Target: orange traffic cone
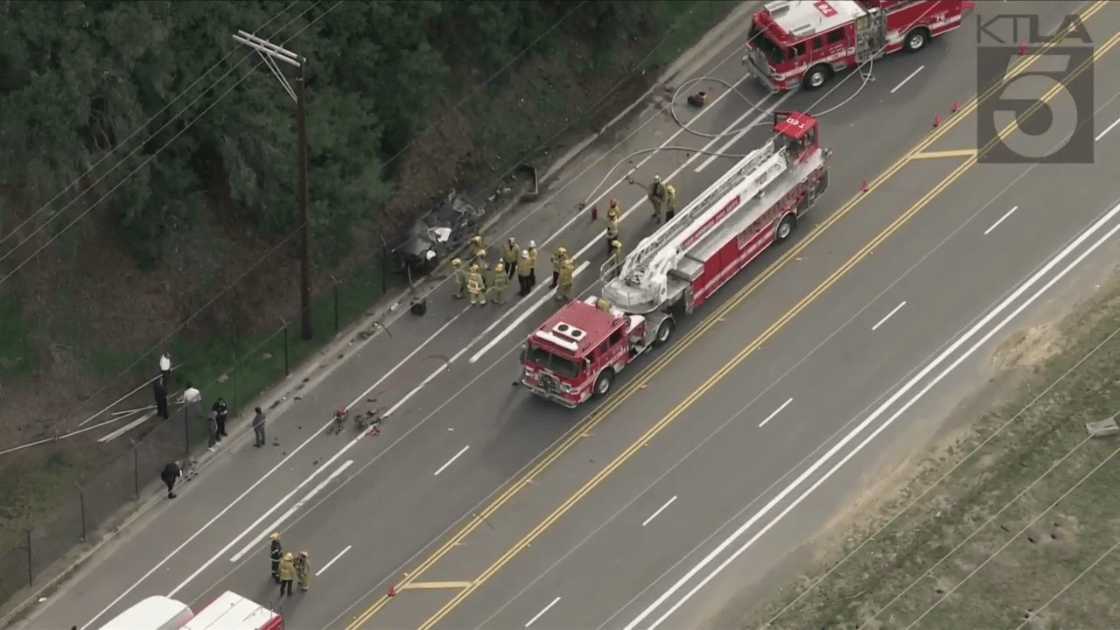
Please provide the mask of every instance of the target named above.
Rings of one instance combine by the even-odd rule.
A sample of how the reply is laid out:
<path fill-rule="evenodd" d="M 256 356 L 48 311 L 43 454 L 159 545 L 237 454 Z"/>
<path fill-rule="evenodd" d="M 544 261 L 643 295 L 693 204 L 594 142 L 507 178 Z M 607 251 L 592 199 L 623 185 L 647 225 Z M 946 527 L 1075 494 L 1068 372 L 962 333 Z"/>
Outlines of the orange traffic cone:
<path fill-rule="evenodd" d="M 959 102 L 955 99 L 952 104 L 951 110 L 954 114 L 955 113 L 959 110 Z"/>
<path fill-rule="evenodd" d="M 591 217 L 592 221 L 597 220 L 597 216 L 598 212 L 597 207 L 593 205 L 591 209 Z"/>
<path fill-rule="evenodd" d="M 868 180 L 864 179 L 861 184 L 861 191 L 866 193 L 869 189 L 869 185 Z"/>
<path fill-rule="evenodd" d="M 935 117 L 933 121 L 933 127 L 935 128 L 939 127 L 941 121 L 939 115 L 935 115 Z"/>
<path fill-rule="evenodd" d="M 1027 50 L 1027 46 L 1026 42 L 1022 42 L 1019 46 L 1019 55 L 1022 56 L 1026 54 Z"/>
<path fill-rule="evenodd" d="M 391 585 L 388 587 L 387 594 L 390 598 L 394 596 L 398 593 L 394 586 Z"/>

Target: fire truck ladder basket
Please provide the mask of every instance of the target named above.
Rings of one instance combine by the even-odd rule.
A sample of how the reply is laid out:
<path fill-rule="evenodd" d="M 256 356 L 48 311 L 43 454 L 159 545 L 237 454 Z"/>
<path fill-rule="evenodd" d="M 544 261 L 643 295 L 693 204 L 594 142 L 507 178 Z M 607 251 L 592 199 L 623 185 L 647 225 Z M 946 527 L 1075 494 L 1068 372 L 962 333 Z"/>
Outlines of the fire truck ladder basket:
<path fill-rule="evenodd" d="M 638 247 L 624 260 L 621 280 L 631 287 L 649 290 L 651 278 L 668 272 L 670 266 L 675 265 L 685 252 L 680 251 L 682 242 L 720 208 L 717 204 L 735 189 L 740 189 L 741 204 L 745 207 L 790 167 L 789 157 L 785 148 L 778 148 L 776 141 L 770 139 L 765 145 L 748 155 L 698 198 L 689 204 L 669 222 L 664 225 L 656 232 L 639 243 Z M 604 284 L 611 279 L 604 275 Z M 647 301 L 654 296 L 647 296 Z"/>

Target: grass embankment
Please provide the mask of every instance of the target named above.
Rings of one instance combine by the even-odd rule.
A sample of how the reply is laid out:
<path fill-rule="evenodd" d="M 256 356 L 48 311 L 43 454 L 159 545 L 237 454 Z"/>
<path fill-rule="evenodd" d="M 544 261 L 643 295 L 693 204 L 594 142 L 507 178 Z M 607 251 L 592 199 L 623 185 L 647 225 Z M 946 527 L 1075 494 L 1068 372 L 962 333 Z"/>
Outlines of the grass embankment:
<path fill-rule="evenodd" d="M 1120 600 L 1115 593 L 1120 571 L 1120 495 L 1115 491 L 1120 467 L 1120 435 L 1089 438 L 1085 424 L 1112 417 L 1120 411 L 1120 395 L 1115 374 L 1120 361 L 1120 292 L 1062 325 L 1066 340 L 1063 352 L 1034 371 L 1015 402 L 976 420 L 969 434 L 934 461 L 879 516 L 847 538 L 849 547 L 833 556 L 833 564 L 803 578 L 776 601 L 760 608 L 743 628 L 761 628 L 782 611 L 771 627 L 777 629 L 1012 629 L 1117 628 L 1120 617 Z"/>
<path fill-rule="evenodd" d="M 698 0 L 694 2 L 661 2 L 657 21 L 675 26 L 646 40 L 620 46 L 612 55 L 586 56 L 572 55 L 564 42 L 545 43 L 542 56 L 531 59 L 496 89 L 484 91 L 462 108 L 474 145 L 474 160 L 463 167 L 478 179 L 492 175 L 522 155 L 522 160 L 538 158 L 543 142 L 560 134 L 553 146 L 588 133 L 588 119 L 625 106 L 637 96 L 620 89 L 617 103 L 599 103 L 595 111 L 586 97 L 588 80 L 595 79 L 610 87 L 627 74 L 653 74 L 695 43 L 740 2 L 728 0 Z M 104 469 L 112 449 L 82 449 L 69 446 L 78 442 L 65 441 L 28 450 L 5 468 L 5 477 L 20 482 L 0 485 L 0 553 L 21 542 L 27 531 L 64 505 L 77 502 L 75 484 L 86 483 L 91 475 Z M 168 345 L 179 367 L 176 382 L 205 385 L 205 401 L 224 396 L 234 417 L 256 395 L 285 375 L 285 334 L 280 327 L 269 332 L 239 339 L 220 335 L 177 337 Z M 0 377 L 5 380 L 31 377 L 49 355 L 30 344 L 42 336 L 66 345 L 79 364 L 74 367 L 95 382 L 107 382 L 136 361 L 136 369 L 110 384 L 110 391 L 122 393 L 149 376 L 156 357 L 139 357 L 147 348 L 122 348 L 109 341 L 93 339 L 76 326 L 42 335 L 20 317 L 19 295 L 0 295 Z M 367 310 L 385 293 L 381 266 L 376 258 L 338 286 L 338 325 L 345 326 Z M 330 339 L 336 320 L 333 286 L 316 299 L 314 308 L 315 340 L 300 340 L 298 321 L 287 324 L 287 362 L 291 369 Z M 204 427 L 199 423 L 195 440 L 204 440 Z M 69 419 L 59 425 L 71 429 L 78 420 Z M 502 156 L 502 161 L 493 161 L 489 156 Z M 65 303 L 56 306 L 65 313 Z"/>

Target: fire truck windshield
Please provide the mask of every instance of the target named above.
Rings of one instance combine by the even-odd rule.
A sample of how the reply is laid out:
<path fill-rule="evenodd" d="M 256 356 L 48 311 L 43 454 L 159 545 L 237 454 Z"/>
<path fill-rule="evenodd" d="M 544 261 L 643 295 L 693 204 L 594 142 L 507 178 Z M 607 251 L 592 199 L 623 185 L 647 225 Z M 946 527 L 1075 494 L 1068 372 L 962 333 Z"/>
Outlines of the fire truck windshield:
<path fill-rule="evenodd" d="M 765 31 L 759 29 L 756 25 L 752 24 L 748 41 L 757 49 L 763 53 L 770 64 L 780 64 L 785 58 L 785 51 L 778 45 L 771 40 Z"/>
<path fill-rule="evenodd" d="M 530 343 L 525 360 L 565 378 L 573 378 L 579 375 L 581 368 L 580 363 L 566 358 L 555 355 Z"/>

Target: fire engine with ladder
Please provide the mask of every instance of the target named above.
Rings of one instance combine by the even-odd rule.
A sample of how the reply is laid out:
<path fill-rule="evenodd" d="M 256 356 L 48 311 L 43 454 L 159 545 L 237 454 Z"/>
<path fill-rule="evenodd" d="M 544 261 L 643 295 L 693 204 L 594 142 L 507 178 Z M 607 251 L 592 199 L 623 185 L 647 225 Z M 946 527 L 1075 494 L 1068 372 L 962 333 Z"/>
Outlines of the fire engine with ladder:
<path fill-rule="evenodd" d="M 284 620 L 281 614 L 231 591 L 226 591 L 195 614 L 185 603 L 163 596 L 151 596 L 132 606 L 102 626 L 98 630 L 284 630 Z"/>
<path fill-rule="evenodd" d="M 619 265 L 603 264 L 603 296 L 568 302 L 530 334 L 522 351 L 522 385 L 537 395 L 573 409 L 593 396 L 607 394 L 617 374 L 640 355 L 670 340 L 677 318 L 696 309 L 771 244 L 788 239 L 801 216 L 811 208 L 828 187 L 828 160 L 832 151 L 820 147 L 817 119 L 800 112 L 775 112 L 771 138 L 760 148 L 749 154 L 663 226 L 642 241 Z"/>
<path fill-rule="evenodd" d="M 753 15 L 743 63 L 751 74 L 773 92 L 786 92 L 800 85 L 810 90 L 820 88 L 835 72 L 856 67 L 887 54 L 901 50 L 915 52 L 926 47 L 930 39 L 960 27 L 963 13 L 974 4 L 965 0 L 776 0 L 766 3 L 762 9 Z"/>

